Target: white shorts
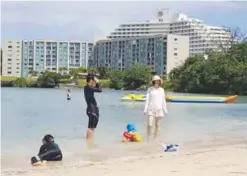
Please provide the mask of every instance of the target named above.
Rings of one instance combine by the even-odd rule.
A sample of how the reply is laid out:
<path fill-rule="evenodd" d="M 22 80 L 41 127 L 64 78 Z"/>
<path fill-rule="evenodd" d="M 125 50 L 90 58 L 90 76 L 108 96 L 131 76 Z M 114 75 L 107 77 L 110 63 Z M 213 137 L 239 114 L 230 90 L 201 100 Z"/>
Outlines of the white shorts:
<path fill-rule="evenodd" d="M 158 126 L 160 126 L 161 120 L 164 115 L 163 110 L 149 110 L 147 114 L 148 115 L 147 120 L 147 124 L 148 126 L 152 126 L 153 125 L 153 121 L 155 121 L 155 125 Z"/>

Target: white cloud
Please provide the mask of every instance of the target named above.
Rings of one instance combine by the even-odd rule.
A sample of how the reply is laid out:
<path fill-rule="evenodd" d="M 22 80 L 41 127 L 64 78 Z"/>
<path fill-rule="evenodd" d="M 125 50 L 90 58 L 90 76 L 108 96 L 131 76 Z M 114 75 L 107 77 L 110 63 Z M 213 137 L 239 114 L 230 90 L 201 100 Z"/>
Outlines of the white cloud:
<path fill-rule="evenodd" d="M 148 20 L 155 17 L 155 12 L 161 8 L 172 8 L 170 10 L 188 13 L 194 11 L 210 11 L 215 10 L 222 11 L 226 10 L 230 12 L 243 8 L 243 5 L 235 2 L 164 2 L 129 2 L 125 1 L 121 2 L 77 2 L 51 2 L 43 1 L 45 2 L 38 1 L 40 2 L 2 2 L 2 24 L 4 25 L 17 23 L 23 25 L 27 24 L 48 26 L 55 27 L 66 27 L 66 29 L 70 28 L 75 33 L 82 31 L 95 29 L 95 33 L 99 35 L 105 35 L 112 31 L 118 24 L 126 22 Z"/>

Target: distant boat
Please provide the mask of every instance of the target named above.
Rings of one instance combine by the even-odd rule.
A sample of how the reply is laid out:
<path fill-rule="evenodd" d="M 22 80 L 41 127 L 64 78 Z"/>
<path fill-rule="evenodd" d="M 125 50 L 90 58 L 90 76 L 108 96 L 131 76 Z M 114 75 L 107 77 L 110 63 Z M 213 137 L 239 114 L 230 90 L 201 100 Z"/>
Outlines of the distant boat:
<path fill-rule="evenodd" d="M 203 96 L 186 96 L 176 95 L 178 96 L 168 95 L 170 96 L 166 96 L 166 98 L 167 102 L 182 103 L 231 103 L 236 100 L 238 96 L 237 95 L 225 97 L 221 97 Z M 143 94 L 127 94 L 121 98 L 121 101 L 144 101 L 146 100 L 146 96 Z"/>

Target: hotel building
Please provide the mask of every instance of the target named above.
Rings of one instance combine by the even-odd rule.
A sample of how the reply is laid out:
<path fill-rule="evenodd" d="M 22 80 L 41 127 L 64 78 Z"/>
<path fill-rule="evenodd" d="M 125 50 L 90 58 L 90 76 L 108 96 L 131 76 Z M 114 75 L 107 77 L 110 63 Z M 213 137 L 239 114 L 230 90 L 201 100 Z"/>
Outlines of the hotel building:
<path fill-rule="evenodd" d="M 170 34 L 166 35 L 157 35 L 153 36 L 137 37 L 121 39 L 115 39 L 101 40 L 96 43 L 94 49 L 94 56 L 92 62 L 93 65 L 97 67 L 106 67 L 112 70 L 122 70 L 130 68 L 137 62 L 144 66 L 151 66 L 154 72 L 158 74 L 167 75 L 174 67 L 178 66 L 184 62 L 189 56 L 189 37 L 185 36 L 180 36 Z"/>
<path fill-rule="evenodd" d="M 185 36 L 189 36 L 190 40 L 190 55 L 201 54 L 207 51 L 213 50 L 216 51 L 220 51 L 222 45 L 228 47 L 231 40 L 231 34 L 228 28 L 206 25 L 202 20 L 188 17 L 186 14 L 178 13 L 172 13 L 168 9 L 157 12 L 157 19 L 153 21 L 141 22 L 121 24 L 112 32 L 106 37 L 109 39 L 115 39 L 137 37 L 154 35 L 163 34 L 172 34 Z"/>

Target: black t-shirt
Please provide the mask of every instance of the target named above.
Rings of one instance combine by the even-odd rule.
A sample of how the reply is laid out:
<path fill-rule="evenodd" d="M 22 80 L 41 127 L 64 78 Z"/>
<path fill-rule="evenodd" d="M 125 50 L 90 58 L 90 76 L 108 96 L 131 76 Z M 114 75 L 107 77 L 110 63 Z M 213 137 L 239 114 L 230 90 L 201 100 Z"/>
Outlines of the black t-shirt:
<path fill-rule="evenodd" d="M 95 87 L 87 85 L 84 88 L 84 94 L 87 105 L 87 110 L 92 111 L 94 111 L 97 107 L 97 103 L 94 96 L 94 92 L 102 92 L 102 90 L 101 86 L 97 83 Z"/>

